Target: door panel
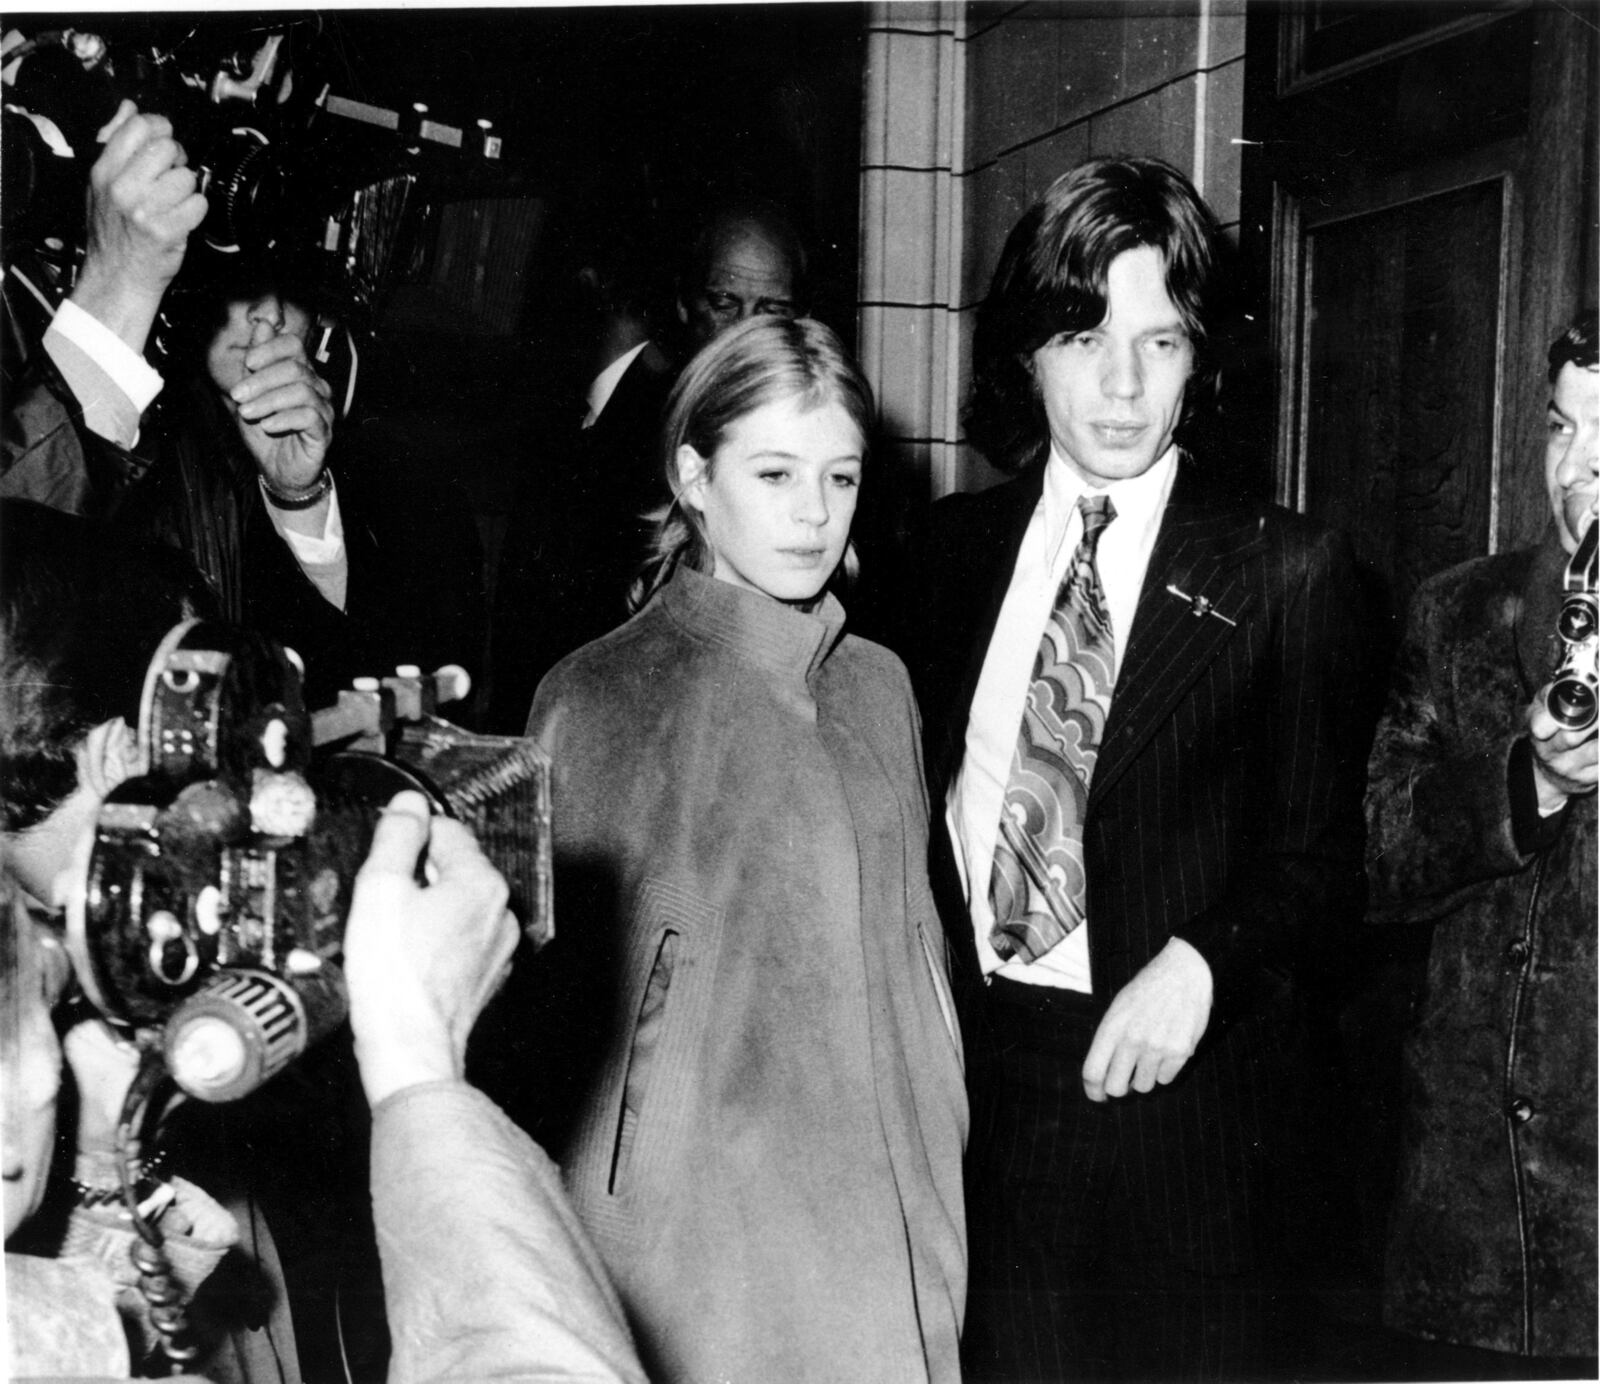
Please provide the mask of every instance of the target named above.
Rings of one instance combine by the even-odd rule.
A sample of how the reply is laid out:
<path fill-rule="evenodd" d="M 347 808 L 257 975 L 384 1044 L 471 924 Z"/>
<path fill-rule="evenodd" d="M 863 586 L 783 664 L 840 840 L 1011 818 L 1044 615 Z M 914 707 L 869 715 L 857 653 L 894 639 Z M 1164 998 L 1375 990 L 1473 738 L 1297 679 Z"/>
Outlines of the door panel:
<path fill-rule="evenodd" d="M 1305 230 L 1303 276 L 1297 291 L 1308 306 L 1299 412 L 1306 419 L 1294 492 L 1307 512 L 1352 534 L 1361 560 L 1387 575 L 1394 606 L 1402 608 L 1422 576 L 1488 550 L 1492 540 L 1496 460 L 1494 416 L 1505 187 L 1490 180 Z"/>
<path fill-rule="evenodd" d="M 1283 501 L 1349 529 L 1387 610 L 1398 613 L 1420 579 L 1460 559 L 1536 541 L 1549 521 L 1539 475 L 1544 347 L 1594 289 L 1595 199 L 1593 115 L 1596 5 L 1336 5 L 1253 5 L 1249 7 L 1241 239 L 1257 319 L 1268 324 L 1275 369 L 1273 487 Z"/>

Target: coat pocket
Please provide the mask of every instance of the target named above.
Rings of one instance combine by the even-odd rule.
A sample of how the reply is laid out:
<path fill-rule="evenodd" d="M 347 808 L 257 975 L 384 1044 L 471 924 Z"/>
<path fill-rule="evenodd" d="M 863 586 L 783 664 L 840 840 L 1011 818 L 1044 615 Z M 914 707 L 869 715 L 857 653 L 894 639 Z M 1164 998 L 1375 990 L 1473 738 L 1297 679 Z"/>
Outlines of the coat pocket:
<path fill-rule="evenodd" d="M 937 953 L 931 943 L 922 922 L 917 920 L 915 926 L 923 957 L 935 995 L 946 1034 L 950 1041 L 958 1066 L 965 1071 L 963 1045 L 952 991 L 944 958 L 948 952 L 941 934 Z"/>
<path fill-rule="evenodd" d="M 634 1244 L 645 1230 L 628 1208 L 647 1204 L 651 1190 L 681 1151 L 693 1125 L 698 1052 L 709 1010 L 711 981 L 723 915 L 682 885 L 651 877 L 640 887 L 629 922 L 624 966 L 625 986 L 618 1012 L 624 1023 L 597 1098 L 569 1160 L 569 1183 L 593 1228 L 603 1229 L 607 1237 Z"/>

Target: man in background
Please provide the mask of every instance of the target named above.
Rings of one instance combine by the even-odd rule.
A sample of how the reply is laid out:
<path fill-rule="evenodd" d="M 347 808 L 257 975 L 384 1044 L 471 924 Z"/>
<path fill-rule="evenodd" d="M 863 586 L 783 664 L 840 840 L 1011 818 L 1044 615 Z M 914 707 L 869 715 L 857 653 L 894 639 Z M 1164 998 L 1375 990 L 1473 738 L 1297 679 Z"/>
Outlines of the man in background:
<path fill-rule="evenodd" d="M 1553 522 L 1535 547 L 1471 560 L 1423 583 L 1414 598 L 1372 755 L 1367 803 L 1373 922 L 1433 926 L 1426 995 L 1405 1050 L 1407 1097 L 1399 1190 L 1390 1223 L 1384 1298 L 1384 1322 L 1411 1340 L 1409 1377 L 1462 1379 L 1594 1377 L 1596 1366 L 1596 727 L 1559 725 L 1546 699 L 1563 648 L 1556 631 L 1570 558 L 1595 523 L 1600 465 L 1600 367 L 1595 310 L 1581 314 L 1549 348 L 1543 479 Z"/>
<path fill-rule="evenodd" d="M 804 245 L 787 216 L 775 204 L 756 198 L 734 198 L 712 205 L 692 236 L 678 280 L 676 312 L 691 354 L 732 326 L 755 315 L 804 316 L 807 261 Z"/>
<path fill-rule="evenodd" d="M 581 333 L 588 338 L 589 383 L 580 427 L 536 440 L 539 448 L 512 509 L 496 580 L 491 728 L 511 734 L 523 730 L 538 681 L 563 657 L 627 619 L 627 595 L 647 555 L 652 513 L 672 500 L 658 443 L 662 408 L 677 372 L 663 351 L 662 314 L 655 308 L 663 276 L 649 210 L 617 194 L 573 234 Z M 806 258 L 802 242 L 781 210 L 757 199 L 736 199 L 711 205 L 691 238 L 677 286 L 676 313 L 683 351 L 691 355 L 728 328 L 755 315 L 800 315 Z"/>
<path fill-rule="evenodd" d="M 657 445 L 662 408 L 676 373 L 658 337 L 663 318 L 664 280 L 653 261 L 654 242 L 648 210 L 606 203 L 607 215 L 593 215 L 572 234 L 574 322 L 586 385 L 581 399 L 549 435 L 536 438 L 511 510 L 495 582 L 490 727 L 506 733 L 522 733 L 539 679 L 562 657 L 625 620 L 627 592 L 645 556 L 650 526 L 645 516 L 669 499 Z"/>

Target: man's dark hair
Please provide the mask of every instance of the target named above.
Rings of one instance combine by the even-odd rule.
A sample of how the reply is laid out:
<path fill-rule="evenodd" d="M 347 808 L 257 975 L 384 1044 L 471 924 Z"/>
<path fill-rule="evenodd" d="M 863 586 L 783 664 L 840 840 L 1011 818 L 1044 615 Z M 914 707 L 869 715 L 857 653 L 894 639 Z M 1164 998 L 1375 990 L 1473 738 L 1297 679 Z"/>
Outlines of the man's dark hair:
<path fill-rule="evenodd" d="M 1600 361 L 1600 356 L 1597 352 L 1597 336 L 1600 332 L 1597 322 L 1597 309 L 1588 309 L 1577 316 L 1570 325 L 1551 345 L 1548 352 L 1548 380 L 1553 386 L 1565 365 L 1572 364 L 1584 369 L 1594 368 Z"/>
<path fill-rule="evenodd" d="M 47 818 L 77 786 L 77 748 L 92 728 L 119 715 L 136 727 L 146 668 L 163 636 L 181 619 L 211 614 L 206 591 L 186 559 L 173 548 L 124 540 L 98 524 L 26 501 L 0 500 L 0 783 L 0 831 L 21 831 Z"/>
<path fill-rule="evenodd" d="M 1167 292 L 1181 315 L 1192 344 L 1195 362 L 1185 401 L 1185 422 L 1193 414 L 1196 399 L 1215 387 L 1216 367 L 1209 330 L 1217 255 L 1215 219 L 1188 179 L 1174 167 L 1158 159 L 1123 156 L 1089 160 L 1057 179 L 1011 231 L 977 318 L 973 350 L 973 384 L 964 420 L 969 439 L 1001 470 L 1017 471 L 1046 454 L 1049 429 L 1030 366 L 1032 354 L 1057 334 L 1091 330 L 1105 320 L 1107 276 L 1112 262 L 1127 250 L 1150 245 L 1162 254 Z"/>
<path fill-rule="evenodd" d="M 783 254 L 791 269 L 792 289 L 797 313 L 804 314 L 808 257 L 803 239 L 786 211 L 773 200 L 755 195 L 738 194 L 722 198 L 708 207 L 698 221 L 686 244 L 679 277 L 680 296 L 689 294 L 702 284 L 710 268 L 714 248 L 724 231 L 735 224 L 750 224 L 760 229 Z"/>

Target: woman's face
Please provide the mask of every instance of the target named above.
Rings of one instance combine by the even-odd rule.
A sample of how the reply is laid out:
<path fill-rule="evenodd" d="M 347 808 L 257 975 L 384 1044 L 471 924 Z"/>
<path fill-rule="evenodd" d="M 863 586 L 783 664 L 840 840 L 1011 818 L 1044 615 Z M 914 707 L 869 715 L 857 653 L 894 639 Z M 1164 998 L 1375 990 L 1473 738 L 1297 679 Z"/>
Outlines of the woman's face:
<path fill-rule="evenodd" d="M 713 556 L 715 577 L 786 603 L 807 603 L 819 596 L 844 555 L 859 492 L 864 447 L 861 432 L 840 403 L 830 400 L 806 409 L 797 396 L 766 403 L 733 424 L 708 464 L 691 446 L 680 447 L 677 460 L 683 502 L 700 512 Z"/>
<path fill-rule="evenodd" d="M 0 1163 L 3 1167 L 5 1233 L 7 1240 L 38 1209 L 43 1197 L 53 1149 L 57 1097 L 61 1082 L 62 1052 L 50 1015 L 71 971 L 63 950 L 38 936 L 34 923 L 20 915 L 0 919 L 0 925 L 17 928 L 16 973 L 8 978 L 5 1015 L 0 1017 L 0 1074 L 3 1080 L 3 1125 L 0 1129 Z M 0 901 L 0 907 L 10 909 L 10 901 Z"/>

